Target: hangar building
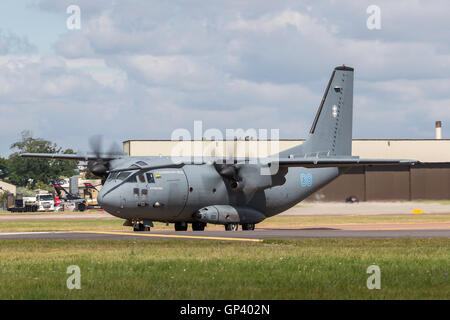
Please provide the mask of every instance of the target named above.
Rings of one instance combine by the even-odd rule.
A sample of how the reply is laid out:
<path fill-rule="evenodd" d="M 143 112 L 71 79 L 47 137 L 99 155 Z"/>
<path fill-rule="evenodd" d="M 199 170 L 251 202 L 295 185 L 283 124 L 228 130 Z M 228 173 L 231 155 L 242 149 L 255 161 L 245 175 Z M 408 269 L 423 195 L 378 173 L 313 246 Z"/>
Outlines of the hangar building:
<path fill-rule="evenodd" d="M 357 196 L 360 201 L 391 200 L 450 200 L 450 139 L 436 139 L 353 139 L 352 153 L 363 158 L 393 158 L 418 160 L 422 163 L 411 166 L 391 166 L 387 167 L 367 166 L 352 169 L 309 197 L 308 200 L 334 201 L 343 201 L 349 196 Z M 230 149 L 236 156 L 270 155 L 273 149 L 273 141 L 261 140 L 250 140 L 220 141 L 202 140 L 200 141 L 181 141 L 181 148 L 190 155 L 207 155 L 222 156 L 230 153 Z M 124 152 L 132 156 L 148 156 L 171 155 L 175 147 L 180 149 L 180 141 L 162 140 L 128 140 L 123 143 Z M 304 142 L 304 140 L 286 140 L 278 140 L 278 150 L 282 151 Z M 254 150 L 259 150 L 255 154 Z"/>

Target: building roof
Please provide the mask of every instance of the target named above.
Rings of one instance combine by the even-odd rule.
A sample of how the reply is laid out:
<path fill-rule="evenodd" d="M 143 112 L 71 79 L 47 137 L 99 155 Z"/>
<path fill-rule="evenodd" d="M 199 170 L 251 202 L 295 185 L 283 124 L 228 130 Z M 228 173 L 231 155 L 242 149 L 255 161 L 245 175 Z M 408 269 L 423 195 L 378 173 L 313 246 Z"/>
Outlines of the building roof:
<path fill-rule="evenodd" d="M 352 150 L 352 155 L 364 158 L 395 158 L 417 160 L 423 162 L 450 162 L 450 139 L 353 139 Z M 252 148 L 256 148 L 259 155 L 261 149 L 267 151 L 267 154 L 273 154 L 272 150 L 278 149 L 278 152 L 288 149 L 304 142 L 304 139 L 279 139 L 277 149 L 274 145 L 274 141 L 260 140 L 252 140 L 222 141 L 201 140 L 193 141 L 182 141 L 181 148 L 192 151 L 188 154 L 198 155 L 198 150 L 208 150 L 207 155 L 221 156 L 225 153 L 230 143 L 235 144 L 231 148 L 242 150 L 246 150 L 244 155 L 236 152 L 237 156 L 254 156 L 255 151 L 248 151 Z M 171 155 L 174 150 L 175 146 L 180 147 L 180 141 L 164 140 L 128 140 L 123 143 L 125 152 L 133 156 L 146 156 Z M 212 155 L 210 150 L 214 150 Z"/>
<path fill-rule="evenodd" d="M 0 181 L 0 192 L 2 191 L 6 191 L 6 192 L 15 194 L 16 192 L 17 187 L 15 185 L 2 181 Z"/>

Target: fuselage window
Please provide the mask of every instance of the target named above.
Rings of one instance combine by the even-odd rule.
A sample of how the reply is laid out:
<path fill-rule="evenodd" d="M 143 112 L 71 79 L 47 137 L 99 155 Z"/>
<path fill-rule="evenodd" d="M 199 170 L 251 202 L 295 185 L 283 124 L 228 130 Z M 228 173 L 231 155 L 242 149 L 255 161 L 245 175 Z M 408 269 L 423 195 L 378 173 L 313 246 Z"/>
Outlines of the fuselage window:
<path fill-rule="evenodd" d="M 148 197 L 148 190 L 146 189 L 142 189 L 141 192 L 142 201 L 147 201 Z"/>
<path fill-rule="evenodd" d="M 139 198 L 139 190 L 138 188 L 134 188 L 133 191 L 134 196 L 135 200 L 138 200 Z"/>
<path fill-rule="evenodd" d="M 148 183 L 155 183 L 155 182 L 154 178 L 153 173 L 146 173 Z"/>
<path fill-rule="evenodd" d="M 146 181 L 145 182 L 145 178 L 144 174 L 140 174 L 138 177 L 140 183 L 145 183 Z"/>

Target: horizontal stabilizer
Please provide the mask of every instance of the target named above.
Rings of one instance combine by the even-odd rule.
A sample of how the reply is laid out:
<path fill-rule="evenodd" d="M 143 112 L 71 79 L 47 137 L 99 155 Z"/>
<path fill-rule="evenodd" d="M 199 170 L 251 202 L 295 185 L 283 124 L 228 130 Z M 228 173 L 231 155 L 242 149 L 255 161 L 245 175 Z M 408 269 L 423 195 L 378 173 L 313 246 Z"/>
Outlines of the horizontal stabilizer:
<path fill-rule="evenodd" d="M 346 158 L 296 158 L 282 158 L 277 161 L 279 166 L 292 167 L 321 168 L 319 167 L 344 167 L 367 166 L 379 166 L 402 165 L 413 165 L 419 162 L 417 160 L 401 159 L 361 159 L 358 157 L 350 157 Z"/>

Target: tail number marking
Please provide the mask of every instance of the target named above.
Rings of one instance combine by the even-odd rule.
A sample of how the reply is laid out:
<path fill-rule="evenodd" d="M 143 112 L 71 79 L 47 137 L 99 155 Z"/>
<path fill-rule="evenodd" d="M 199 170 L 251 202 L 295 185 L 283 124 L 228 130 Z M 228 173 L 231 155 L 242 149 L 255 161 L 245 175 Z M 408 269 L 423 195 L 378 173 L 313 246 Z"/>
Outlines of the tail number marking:
<path fill-rule="evenodd" d="M 304 187 L 308 186 L 308 187 L 312 186 L 312 175 L 308 173 L 309 174 L 303 174 L 303 172 L 300 176 L 300 182 L 302 187 Z"/>

